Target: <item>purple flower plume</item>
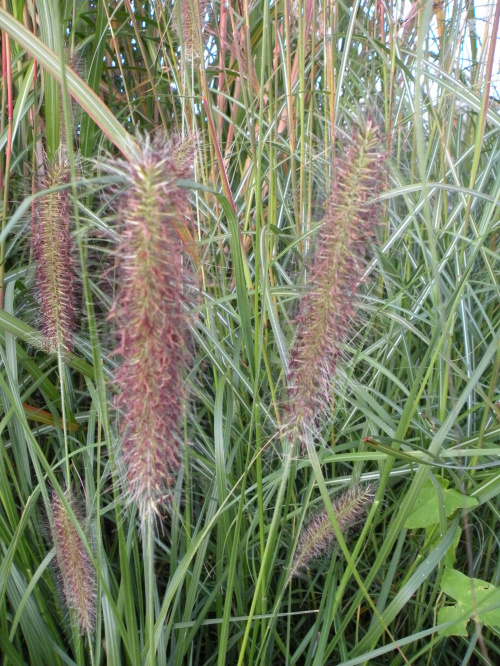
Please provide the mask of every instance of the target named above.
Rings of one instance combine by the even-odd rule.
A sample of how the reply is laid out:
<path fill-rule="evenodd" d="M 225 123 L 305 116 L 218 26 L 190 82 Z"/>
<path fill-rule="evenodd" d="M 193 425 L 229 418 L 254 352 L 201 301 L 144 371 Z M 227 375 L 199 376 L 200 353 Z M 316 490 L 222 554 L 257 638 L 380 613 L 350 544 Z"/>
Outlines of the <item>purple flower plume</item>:
<path fill-rule="evenodd" d="M 72 520 L 59 496 L 54 493 L 51 500 L 52 512 L 52 534 L 60 576 L 65 600 L 79 631 L 82 635 L 88 633 L 92 634 L 94 630 L 97 587 L 97 582 L 95 570 L 88 552 L 83 544 Z M 66 497 L 79 523 L 81 522 L 75 498 L 67 492 Z"/>
<path fill-rule="evenodd" d="M 383 155 L 377 130 L 368 122 L 363 130 L 357 131 L 344 157 L 335 160 L 333 192 L 326 204 L 326 212 L 320 229 L 309 280 L 308 291 L 301 300 L 297 320 L 297 334 L 291 350 L 288 380 L 288 421 L 286 426 L 290 433 L 301 441 L 304 450 L 304 435 L 307 430 L 315 432 L 324 414 L 331 411 L 331 383 L 342 353 L 342 344 L 347 340 L 356 312 L 356 294 L 361 281 L 367 258 L 376 239 L 376 229 L 380 222 L 381 214 L 378 198 L 383 184 Z"/>
<path fill-rule="evenodd" d="M 69 203 L 69 192 L 67 188 L 43 195 L 35 204 L 31 233 L 31 246 L 36 264 L 36 282 L 40 303 L 40 316 L 44 343 L 51 353 L 61 350 L 71 351 L 73 344 L 73 336 L 75 325 L 75 297 L 74 274 L 71 250 Z M 45 162 L 45 174 L 37 178 L 37 189 L 49 189 L 67 184 L 70 178 L 69 165 L 64 156 L 60 155 L 54 163 Z"/>
<path fill-rule="evenodd" d="M 118 274 L 119 286 L 112 312 L 118 332 L 119 345 L 115 352 L 122 359 L 115 373 L 115 384 L 118 390 L 115 403 L 121 414 L 122 448 L 129 498 L 137 504 L 142 520 L 166 501 L 180 464 L 180 447 L 186 390 L 183 376 L 187 359 L 187 344 L 186 291 L 192 279 L 181 236 L 189 209 L 187 191 L 177 185 L 177 180 L 188 178 L 190 173 L 189 156 L 193 157 L 193 149 L 186 149 L 187 144 L 157 140 L 144 142 L 142 149 L 127 165 L 128 188 L 120 202 L 121 232 L 122 241 L 118 251 Z"/>

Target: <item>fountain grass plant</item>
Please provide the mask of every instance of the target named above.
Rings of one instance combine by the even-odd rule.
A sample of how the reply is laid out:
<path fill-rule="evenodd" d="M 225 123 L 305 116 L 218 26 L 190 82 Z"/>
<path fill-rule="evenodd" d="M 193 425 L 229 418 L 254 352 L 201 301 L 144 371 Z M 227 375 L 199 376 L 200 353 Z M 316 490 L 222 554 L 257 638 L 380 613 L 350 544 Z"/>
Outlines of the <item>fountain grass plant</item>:
<path fill-rule="evenodd" d="M 426 2 L 408 15 L 401 3 L 263 2 L 89 2 L 30 3 L 13 0 L 0 4 L 3 68 L 0 137 L 1 230 L 0 235 L 0 549 L 0 651 L 4 664 L 230 665 L 487 664 L 500 662 L 498 611 L 499 399 L 498 225 L 500 217 L 500 117 L 495 65 L 500 4 Z M 314 257 L 328 222 L 338 229 L 335 210 L 325 217 L 330 198 L 367 126 L 386 138 L 370 146 L 375 163 L 383 159 L 387 180 L 353 188 L 353 206 L 376 207 L 377 221 L 360 248 L 354 246 L 344 313 L 352 325 L 302 361 L 309 373 L 333 345 L 333 356 L 323 365 L 327 399 L 317 400 L 315 382 L 301 383 L 294 355 L 313 330 L 315 308 L 309 304 L 319 274 Z M 30 225 L 52 196 L 63 191 L 82 293 L 73 303 L 83 322 L 61 353 L 36 344 L 37 332 L 28 324 L 29 282 L 35 257 L 27 250 Z M 292 413 L 301 406 L 297 396 L 314 402 L 314 432 L 297 448 L 285 434 Z M 55 165 L 63 125 L 69 138 L 63 189 L 35 178 L 44 155 Z M 61 306 L 71 292 L 51 297 L 55 331 L 64 328 Z M 194 168 L 188 171 L 175 137 L 187 140 Z M 175 28 L 182 11 L 193 19 L 188 38 Z M 65 50 L 79 56 L 83 78 L 65 61 Z M 344 228 L 350 236 L 363 230 L 355 213 Z M 40 526 L 53 514 L 52 542 L 44 537 Z"/>

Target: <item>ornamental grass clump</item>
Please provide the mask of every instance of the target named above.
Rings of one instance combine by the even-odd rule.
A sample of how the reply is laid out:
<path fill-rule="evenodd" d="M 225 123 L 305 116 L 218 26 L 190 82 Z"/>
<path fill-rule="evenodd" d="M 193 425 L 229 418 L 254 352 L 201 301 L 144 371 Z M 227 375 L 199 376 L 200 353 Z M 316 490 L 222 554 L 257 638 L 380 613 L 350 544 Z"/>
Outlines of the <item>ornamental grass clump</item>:
<path fill-rule="evenodd" d="M 126 492 L 129 499 L 136 503 L 142 520 L 159 513 L 159 507 L 166 503 L 181 463 L 180 449 L 186 388 L 183 376 L 187 360 L 187 292 L 193 281 L 183 241 L 186 217 L 189 212 L 187 190 L 178 186 L 177 181 L 188 177 L 191 169 L 194 143 L 169 142 L 158 138 L 153 141 L 146 140 L 126 168 L 128 187 L 120 201 L 121 241 L 117 254 L 118 272 L 118 290 L 111 314 L 115 320 L 119 341 L 115 354 L 121 357 L 114 379 L 117 390 L 115 405 L 120 411 L 123 460 L 126 478 Z"/>
<path fill-rule="evenodd" d="M 328 554 L 336 541 L 336 535 L 326 509 L 324 509 L 312 518 L 303 529 L 299 539 L 290 571 L 290 577 L 294 577 L 300 574 L 304 569 L 308 568 L 311 561 L 320 559 Z M 365 516 L 374 498 L 375 494 L 373 486 L 367 485 L 365 486 L 355 486 L 341 493 L 332 504 L 333 511 L 337 520 L 342 535 L 346 534 L 359 520 Z"/>
<path fill-rule="evenodd" d="M 31 241 L 32 253 L 36 263 L 35 279 L 40 305 L 40 316 L 43 339 L 42 344 L 51 352 L 72 351 L 76 312 L 75 305 L 75 282 L 71 246 L 69 190 L 65 187 L 43 195 L 36 201 L 32 218 Z M 45 161 L 43 174 L 37 177 L 37 191 L 68 185 L 70 178 L 69 163 L 62 150 L 53 162 Z"/>
<path fill-rule="evenodd" d="M 97 596 L 97 588 L 96 575 L 90 555 L 83 544 L 72 519 L 59 496 L 54 492 L 51 499 L 52 517 L 52 524 L 51 529 L 65 602 L 80 634 L 93 634 L 95 625 L 95 612 Z M 82 522 L 75 497 L 67 491 L 66 498 L 80 526 Z"/>
<path fill-rule="evenodd" d="M 323 417 L 331 411 L 331 384 L 342 355 L 342 346 L 348 338 L 356 312 L 356 296 L 370 252 L 376 239 L 376 231 L 381 221 L 381 208 L 378 199 L 383 183 L 383 165 L 384 157 L 378 132 L 371 122 L 367 122 L 365 128 L 357 130 L 344 157 L 335 159 L 333 191 L 326 204 L 326 212 L 320 229 L 309 279 L 308 291 L 301 300 L 297 320 L 297 334 L 291 350 L 288 378 L 288 417 L 286 425 L 292 439 L 300 441 L 304 450 L 306 433 L 316 433 Z"/>

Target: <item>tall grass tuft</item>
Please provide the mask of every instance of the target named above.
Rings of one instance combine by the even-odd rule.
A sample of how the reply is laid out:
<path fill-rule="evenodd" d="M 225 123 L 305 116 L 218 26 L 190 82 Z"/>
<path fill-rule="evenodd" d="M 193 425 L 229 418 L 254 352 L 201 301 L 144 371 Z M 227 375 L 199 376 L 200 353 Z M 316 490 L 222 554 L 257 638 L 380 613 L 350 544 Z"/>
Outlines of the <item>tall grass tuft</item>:
<path fill-rule="evenodd" d="M 476 581 L 500 585 L 498 519 L 500 506 L 499 345 L 500 98 L 495 73 L 500 2 L 417 3 L 413 21 L 402 3 L 348 3 L 310 0 L 209 2 L 209 8 L 198 0 L 31 2 L 0 2 L 2 68 L 0 115 L 0 397 L 0 652 L 7 664 L 118 664 L 236 666 L 429 663 L 470 666 L 500 663 L 495 590 L 484 602 Z M 55 202 L 69 188 L 70 222 L 85 310 L 71 353 L 41 349 L 25 316 L 30 273 L 24 236 L 26 215 L 49 193 Z M 40 536 L 40 495 L 50 509 L 54 476 L 65 478 L 59 497 L 68 513 L 76 550 L 85 544 L 99 580 L 94 634 L 83 638 L 65 621 L 51 591 L 59 586 L 48 566 L 56 550 Z M 177 181 L 188 173 L 190 146 L 143 144 L 136 131 L 152 136 L 161 129 L 166 135 L 198 133 L 197 160 L 189 196 L 193 226 L 187 226 L 187 200 Z M 378 499 L 366 501 L 354 535 L 335 506 L 349 486 L 376 487 Z M 113 191 L 116 209 L 102 203 L 101 188 L 119 181 L 124 168 L 115 162 L 106 178 L 90 169 L 104 152 L 125 157 L 128 192 Z M 68 502 L 78 477 L 92 512 L 92 551 Z M 50 183 L 29 177 L 40 172 L 45 152 L 52 163 L 65 142 L 72 173 Z M 356 134 L 354 118 L 361 118 L 368 107 L 387 141 L 389 179 L 379 197 L 383 152 L 373 123 Z M 377 198 L 387 206 L 374 257 L 369 259 L 381 210 Z M 198 271 L 195 307 L 189 301 L 190 264 Z M 101 276 L 121 239 L 117 269 Z M 280 405 L 282 379 L 289 382 L 287 411 Z M 450 626 L 441 622 L 443 610 L 463 619 Z M 447 581 L 461 578 L 457 599 L 451 597 Z M 336 446 L 313 446 L 333 431 Z M 276 424 L 287 433 L 278 444 L 270 435 Z M 67 60 L 63 50 L 83 57 L 81 68 Z M 99 322 L 100 313 L 109 312 L 116 298 L 113 321 Z M 114 375 L 118 410 L 109 409 Z M 113 443 L 123 438 L 123 456 L 114 456 Z M 162 506 L 174 485 L 175 506 Z M 296 457 L 305 436 L 308 456 Z M 156 512 L 164 514 L 161 530 L 155 530 Z M 297 322 L 296 344 L 286 345 Z M 182 418 L 187 393 L 190 418 Z M 368 291 L 357 309 L 358 291 Z"/>
<path fill-rule="evenodd" d="M 127 480 L 128 497 L 137 504 L 142 520 L 156 512 L 166 501 L 180 465 L 183 414 L 186 392 L 183 374 L 187 359 L 187 339 L 186 290 L 193 281 L 181 240 L 183 220 L 189 211 L 187 192 L 177 184 L 177 180 L 187 178 L 191 172 L 185 144 L 157 139 L 151 141 L 147 138 L 127 167 L 128 188 L 122 198 L 120 208 L 122 239 L 118 252 L 119 287 L 112 311 L 120 343 L 114 353 L 122 358 L 113 378 L 118 391 L 114 404 L 121 412 L 122 448 Z"/>
<path fill-rule="evenodd" d="M 326 212 L 320 230 L 310 275 L 309 290 L 300 302 L 297 334 L 291 352 L 288 380 L 288 428 L 301 440 L 303 450 L 305 431 L 315 432 L 324 413 L 329 411 L 331 399 L 331 384 L 342 354 L 342 344 L 346 341 L 356 315 L 356 294 L 362 278 L 366 258 L 369 254 L 376 239 L 376 231 L 381 221 L 381 209 L 378 199 L 383 183 L 383 162 L 385 157 L 377 129 L 369 120 L 363 129 L 356 131 L 344 157 L 335 159 L 333 192 L 326 204 Z"/>
<path fill-rule="evenodd" d="M 72 520 L 59 496 L 53 492 L 51 503 L 52 513 L 52 534 L 64 597 L 72 619 L 81 635 L 93 633 L 95 625 L 96 593 L 96 575 L 89 554 L 84 546 Z M 75 497 L 67 491 L 66 498 L 81 526 L 82 523 Z"/>

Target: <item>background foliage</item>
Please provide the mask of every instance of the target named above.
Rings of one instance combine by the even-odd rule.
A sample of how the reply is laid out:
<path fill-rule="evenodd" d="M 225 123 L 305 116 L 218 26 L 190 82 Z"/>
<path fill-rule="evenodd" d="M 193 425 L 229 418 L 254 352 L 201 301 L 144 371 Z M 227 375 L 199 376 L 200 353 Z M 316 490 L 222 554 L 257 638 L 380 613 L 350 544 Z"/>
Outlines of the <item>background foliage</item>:
<path fill-rule="evenodd" d="M 482 6 L 480 31 L 474 1 L 402 4 L 323 0 L 146 2 L 91 0 L 1 0 L 2 74 L 0 183 L 2 191 L 0 351 L 0 650 L 4 664 L 363 664 L 488 664 L 500 661 L 498 498 L 500 487 L 498 236 L 500 188 L 500 123 L 498 92 L 492 84 L 500 3 Z M 127 186 L 125 162 L 133 161 L 145 136 L 158 131 L 170 137 L 197 137 L 192 175 L 180 184 L 190 193 L 190 214 L 175 223 L 196 279 L 188 288 L 189 349 L 188 406 L 181 424 L 183 464 L 176 475 L 170 505 L 155 531 L 144 529 L 121 481 L 120 423 L 126 413 L 112 409 L 118 338 L 109 315 L 120 282 L 114 256 L 123 238 L 123 212 L 118 203 Z M 333 182 L 335 156 L 342 156 L 368 117 L 380 128 L 387 171 L 378 241 L 365 270 L 357 316 L 332 383 L 332 407 L 319 435 L 303 452 L 281 435 L 286 403 L 286 376 L 300 296 L 306 292 L 316 235 Z M 73 350 L 61 341 L 51 351 L 39 342 L 44 316 L 38 313 L 34 258 L 51 264 L 30 248 L 30 224 L 47 197 L 67 198 L 77 280 Z M 55 512 L 64 512 L 59 524 L 96 585 L 87 595 L 93 627 L 80 634 L 53 540 Z M 290 570 L 303 526 L 324 510 L 334 535 L 330 551 L 291 579 Z M 341 529 L 332 502 L 339 491 L 369 482 L 376 495 L 353 533 Z M 39 175 L 60 158 L 63 145 L 69 174 L 60 185 L 40 181 Z"/>

